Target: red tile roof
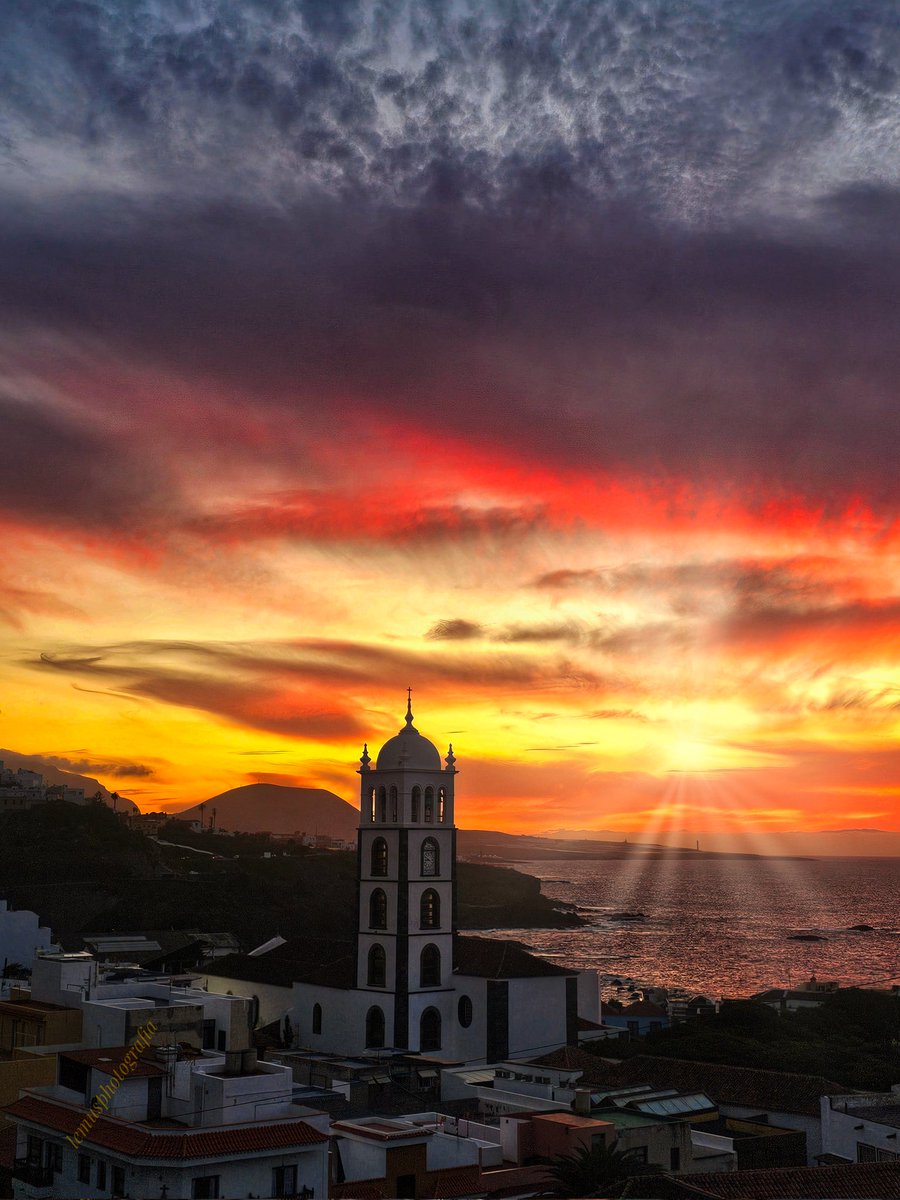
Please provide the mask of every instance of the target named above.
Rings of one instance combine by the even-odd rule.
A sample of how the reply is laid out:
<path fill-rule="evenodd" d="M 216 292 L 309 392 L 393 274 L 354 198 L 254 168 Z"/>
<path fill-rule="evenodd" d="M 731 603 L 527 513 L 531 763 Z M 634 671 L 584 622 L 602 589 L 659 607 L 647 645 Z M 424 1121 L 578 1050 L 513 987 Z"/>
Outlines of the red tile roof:
<path fill-rule="evenodd" d="M 244 1125 L 222 1126 L 193 1131 L 150 1130 L 143 1126 L 101 1116 L 84 1139 L 85 1143 L 118 1152 L 130 1158 L 191 1159 L 323 1143 L 328 1141 L 327 1136 L 305 1121 L 285 1119 L 252 1126 Z M 87 1114 L 86 1110 L 27 1093 L 2 1110 L 10 1117 L 33 1123 L 67 1135 L 74 1134 Z"/>
<path fill-rule="evenodd" d="M 0 1168 L 12 1169 L 16 1155 L 17 1135 L 17 1128 L 13 1126 L 8 1128 L 0 1129 Z"/>
<path fill-rule="evenodd" d="M 493 979 L 507 979 L 552 976 L 574 976 L 576 971 L 545 960 L 531 953 L 519 942 L 471 936 L 458 936 L 454 954 L 456 974 Z"/>
<path fill-rule="evenodd" d="M 520 1167 L 506 1164 L 500 1167 L 482 1170 L 479 1190 L 486 1193 L 488 1197 L 498 1199 L 508 1196 L 516 1197 L 527 1191 L 541 1191 L 549 1187 L 551 1182 L 546 1166 L 534 1165 Z"/>
<path fill-rule="evenodd" d="M 685 1200 L 692 1196 L 714 1197 L 718 1200 L 830 1200 L 836 1196 L 844 1200 L 900 1200 L 900 1162 L 884 1163 L 856 1163 L 828 1166 L 762 1169 L 692 1175 L 671 1180 Z M 630 1194 L 652 1196 L 660 1195 L 658 1185 L 650 1178 L 633 1182 L 638 1185 Z"/>
<path fill-rule="evenodd" d="M 622 1011 L 622 1015 L 637 1016 L 662 1017 L 667 1017 L 666 1011 L 661 1007 L 646 999 L 636 1001 L 625 1007 Z"/>
<path fill-rule="evenodd" d="M 480 1168 L 477 1163 L 465 1166 L 427 1172 L 428 1195 L 436 1200 L 449 1200 L 454 1197 L 469 1196 L 480 1191 Z"/>
<path fill-rule="evenodd" d="M 576 1027 L 579 1032 L 584 1031 L 597 1030 L 604 1029 L 603 1025 L 586 1018 L 579 1016 L 576 1022 Z"/>
<path fill-rule="evenodd" d="M 130 1053 L 133 1048 L 129 1045 L 109 1048 L 96 1048 L 61 1052 L 59 1056 L 93 1068 L 111 1076 L 116 1069 L 122 1066 L 125 1055 Z M 166 1074 L 165 1068 L 156 1062 L 140 1057 L 128 1064 L 128 1076 L 154 1076 Z"/>
<path fill-rule="evenodd" d="M 571 1070 L 583 1070 L 585 1085 L 615 1088 L 645 1083 L 657 1087 L 671 1087 L 686 1092 L 703 1091 L 719 1104 L 735 1105 L 763 1111 L 792 1113 L 818 1117 L 820 1113 L 819 1097 L 823 1095 L 841 1095 L 851 1093 L 853 1089 L 818 1076 L 644 1055 L 615 1062 L 573 1047 L 567 1047 L 532 1060 L 537 1064 Z"/>

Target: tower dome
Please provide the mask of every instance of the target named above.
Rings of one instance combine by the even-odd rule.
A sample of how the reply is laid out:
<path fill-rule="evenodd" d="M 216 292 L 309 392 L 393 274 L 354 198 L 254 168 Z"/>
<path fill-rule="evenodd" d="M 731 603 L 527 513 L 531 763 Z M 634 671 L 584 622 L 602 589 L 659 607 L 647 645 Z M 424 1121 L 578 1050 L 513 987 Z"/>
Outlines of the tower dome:
<path fill-rule="evenodd" d="M 414 727 L 411 706 L 411 692 L 408 692 L 408 703 L 404 727 L 384 744 L 377 755 L 376 769 L 389 769 L 399 767 L 410 769 L 433 770 L 440 770 L 442 766 L 440 755 L 436 747 Z"/>

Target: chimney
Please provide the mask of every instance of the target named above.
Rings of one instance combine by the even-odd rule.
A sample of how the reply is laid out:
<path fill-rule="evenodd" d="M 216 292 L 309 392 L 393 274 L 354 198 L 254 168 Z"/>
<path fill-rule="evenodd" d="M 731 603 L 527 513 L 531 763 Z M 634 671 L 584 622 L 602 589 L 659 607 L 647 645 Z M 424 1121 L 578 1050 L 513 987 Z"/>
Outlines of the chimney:
<path fill-rule="evenodd" d="M 589 1116 L 591 1109 L 591 1092 L 590 1088 L 576 1087 L 572 1106 L 575 1113 L 585 1116 Z"/>

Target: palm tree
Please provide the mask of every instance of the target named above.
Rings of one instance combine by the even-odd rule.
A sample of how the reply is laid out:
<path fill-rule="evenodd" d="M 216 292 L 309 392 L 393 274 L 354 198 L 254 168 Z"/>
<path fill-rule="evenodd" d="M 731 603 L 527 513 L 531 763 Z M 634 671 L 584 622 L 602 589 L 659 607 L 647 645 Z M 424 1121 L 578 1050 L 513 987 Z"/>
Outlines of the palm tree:
<path fill-rule="evenodd" d="M 660 1172 L 660 1167 L 639 1161 L 633 1150 L 619 1151 L 598 1137 L 590 1147 L 580 1146 L 569 1153 L 546 1160 L 549 1175 L 553 1181 L 552 1196 L 568 1198 L 612 1197 L 620 1195 L 625 1183 L 635 1175 Z"/>

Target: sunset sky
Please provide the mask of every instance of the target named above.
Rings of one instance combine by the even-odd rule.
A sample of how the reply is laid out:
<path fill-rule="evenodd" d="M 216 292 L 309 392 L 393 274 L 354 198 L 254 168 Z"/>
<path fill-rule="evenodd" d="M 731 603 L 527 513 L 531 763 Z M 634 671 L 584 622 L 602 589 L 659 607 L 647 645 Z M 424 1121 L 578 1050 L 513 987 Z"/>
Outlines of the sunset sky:
<path fill-rule="evenodd" d="M 743 831 L 754 845 L 778 829 L 900 828 L 900 333 L 900 20 L 896 0 L 548 0 L 462 3 L 229 0 L 9 0 L 0 7 L 0 745 L 94 775 L 148 809 L 178 806 L 254 780 L 328 787 L 355 801 L 359 752 L 397 731 L 411 684 L 418 728 L 459 757 L 459 824 L 508 830 Z"/>

